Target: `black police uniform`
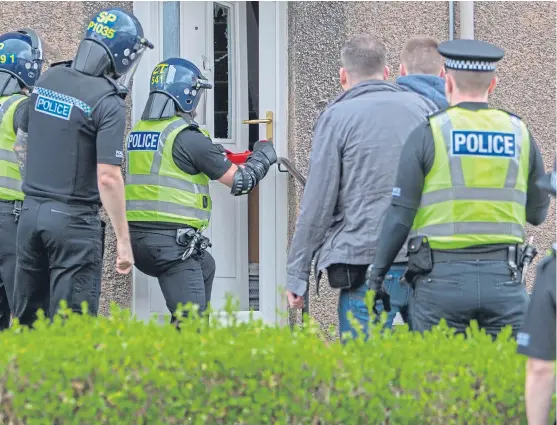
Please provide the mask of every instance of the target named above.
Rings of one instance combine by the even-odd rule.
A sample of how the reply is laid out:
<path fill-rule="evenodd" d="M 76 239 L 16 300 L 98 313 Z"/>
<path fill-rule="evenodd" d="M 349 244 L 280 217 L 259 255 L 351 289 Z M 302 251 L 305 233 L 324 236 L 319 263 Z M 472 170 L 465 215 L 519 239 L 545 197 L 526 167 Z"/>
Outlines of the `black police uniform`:
<path fill-rule="evenodd" d="M 410 304 L 410 314 L 414 330 L 424 331 L 437 324 L 440 316 L 446 318 L 448 324 L 459 332 L 464 332 L 468 322 L 474 318 L 490 335 L 496 335 L 505 324 L 512 324 L 515 334 L 522 324 L 527 303 L 527 296 L 524 286 L 520 284 L 520 276 L 513 278 L 513 272 L 509 265 L 509 246 L 504 244 L 492 244 L 452 250 L 450 254 L 454 257 L 452 261 L 444 261 L 435 267 L 435 251 L 433 256 L 436 275 L 430 272 L 431 279 L 418 279 Z M 408 236 L 420 203 L 425 177 L 433 166 L 435 149 L 431 126 L 428 119 L 411 133 L 402 151 L 395 183 L 396 192 L 384 223 L 380 238 L 380 244 L 369 282 L 371 289 L 376 290 L 376 299 L 389 298 L 382 286 L 382 279 Z M 456 40 L 438 48 L 440 53 L 447 58 L 446 67 L 467 70 L 466 61 L 477 64 L 479 71 L 502 58 L 503 51 L 493 46 L 470 40 Z M 550 200 L 547 194 L 538 188 L 536 181 L 545 174 L 543 161 L 536 143 L 530 133 L 529 175 L 527 192 L 526 221 L 534 225 L 541 225 L 547 214 Z M 475 102 L 464 102 L 455 106 L 471 110 L 480 110 L 489 107 L 487 103 Z M 433 294 L 443 290 L 443 301 L 429 302 L 429 291 Z M 521 260 L 518 254 L 513 260 L 516 264 Z M 447 273 L 441 277 L 441 272 L 446 269 Z M 472 299 L 478 300 L 474 305 Z"/>
<path fill-rule="evenodd" d="M 517 336 L 518 348 L 518 352 L 526 356 L 548 361 L 556 361 L 556 286 L 557 282 L 556 277 L 556 251 L 557 245 L 554 245 L 546 257 L 542 260 L 538 266 L 534 289 L 523 327 Z"/>
<path fill-rule="evenodd" d="M 185 305 L 190 302 L 199 306 L 199 312 L 204 311 L 210 301 L 213 282 L 216 268 L 214 259 L 208 251 L 194 252 L 192 256 L 183 261 L 181 257 L 186 249 L 176 243 L 176 231 L 185 225 L 174 223 L 145 222 L 129 221 L 131 241 L 136 267 L 143 273 L 157 278 L 168 308 L 172 313 L 176 310 L 178 303 Z M 183 130 L 177 135 L 173 145 L 172 155 L 174 162 L 180 170 L 189 175 L 204 173 L 212 180 L 218 180 L 229 170 L 232 164 L 212 141 L 193 126 Z M 176 321 L 172 316 L 171 323 Z"/>
<path fill-rule="evenodd" d="M 553 244 L 552 248 L 538 266 L 534 289 L 524 324 L 517 336 L 518 352 L 529 357 L 553 363 L 556 359 L 556 270 L 557 266 L 556 255 L 557 244 Z M 555 197 L 556 193 L 556 172 L 554 165 L 554 170 L 539 180 L 538 185 Z M 557 418 L 553 423 L 557 425 Z M 543 396 L 541 393 L 535 396 Z"/>
<path fill-rule="evenodd" d="M 0 301 L 0 330 L 8 328 L 10 323 L 10 313 L 13 308 L 14 285 L 16 264 L 16 244 L 17 224 L 14 212 L 17 208 L 21 208 L 21 201 L 9 201 L 0 199 Z M 16 134 L 21 125 L 22 120 L 28 103 L 28 98 L 17 104 L 13 117 L 13 129 Z M 1 111 L 0 113 L 0 121 L 3 119 Z"/>
<path fill-rule="evenodd" d="M 97 183 L 97 164 L 121 165 L 126 118 L 125 104 L 116 85 L 109 78 L 89 76 L 70 67 L 70 62 L 51 67 L 37 82 L 33 91 L 24 130 L 28 130 L 28 153 L 23 191 L 26 195 L 17 232 L 17 264 L 14 315 L 24 324 L 32 325 L 42 301 L 50 295 L 49 314 L 55 314 L 61 300 L 66 300 L 73 311 L 81 311 L 81 302 L 87 301 L 90 314 L 97 314 L 101 285 L 104 227 L 99 215 L 100 199 Z"/>

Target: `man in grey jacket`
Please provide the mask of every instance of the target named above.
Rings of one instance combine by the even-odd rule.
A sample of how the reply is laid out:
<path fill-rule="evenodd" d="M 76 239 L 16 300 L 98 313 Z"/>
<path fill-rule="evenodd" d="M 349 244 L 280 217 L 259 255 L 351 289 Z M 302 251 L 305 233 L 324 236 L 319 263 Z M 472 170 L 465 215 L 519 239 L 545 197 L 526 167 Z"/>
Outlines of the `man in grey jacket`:
<path fill-rule="evenodd" d="M 288 255 L 287 276 L 287 296 L 291 308 L 302 308 L 313 259 L 318 283 L 322 271 L 327 270 L 330 286 L 341 289 L 338 308 L 341 335 L 347 332 L 355 333 L 346 316 L 350 310 L 366 332 L 370 314 L 363 300 L 368 290 L 365 284 L 365 273 L 368 265 L 374 262 L 380 228 L 389 205 L 401 149 L 410 132 L 433 111 L 431 103 L 419 95 L 387 81 L 389 70 L 386 64 L 386 48 L 382 42 L 371 36 L 359 36 L 346 43 L 341 52 L 340 82 L 344 91 L 320 116 L 315 127 L 307 181 L 296 228 Z M 406 253 L 401 250 L 398 261 L 404 263 Z"/>

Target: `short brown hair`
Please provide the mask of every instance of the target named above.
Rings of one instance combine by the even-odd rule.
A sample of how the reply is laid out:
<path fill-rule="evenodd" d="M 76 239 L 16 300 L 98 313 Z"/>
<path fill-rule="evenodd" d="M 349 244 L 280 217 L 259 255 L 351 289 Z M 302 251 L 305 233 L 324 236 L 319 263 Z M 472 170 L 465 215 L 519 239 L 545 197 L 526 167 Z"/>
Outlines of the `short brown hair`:
<path fill-rule="evenodd" d="M 341 60 L 342 66 L 346 69 L 348 73 L 362 77 L 372 76 L 382 72 L 386 64 L 386 60 L 387 50 L 383 42 L 377 38 L 371 35 L 361 35 L 352 39 L 344 45 L 341 51 Z"/>
<path fill-rule="evenodd" d="M 401 61 L 407 69 L 408 74 L 418 74 L 439 75 L 441 69 L 443 65 L 443 59 L 438 52 L 439 43 L 435 38 L 428 36 L 416 36 L 407 41 L 403 48 L 401 56 Z"/>
<path fill-rule="evenodd" d="M 448 69 L 447 72 L 449 74 L 454 78 L 455 84 L 459 91 L 471 95 L 484 95 L 488 90 L 492 80 L 495 75 L 495 71 L 487 72 L 483 72 L 464 70 L 460 70 Z"/>

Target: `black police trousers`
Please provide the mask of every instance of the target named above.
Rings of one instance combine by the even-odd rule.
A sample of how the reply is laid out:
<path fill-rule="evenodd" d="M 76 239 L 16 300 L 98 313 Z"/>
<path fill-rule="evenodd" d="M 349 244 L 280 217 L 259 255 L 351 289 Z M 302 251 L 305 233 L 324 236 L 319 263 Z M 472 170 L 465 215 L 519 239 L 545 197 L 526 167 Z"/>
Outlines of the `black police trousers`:
<path fill-rule="evenodd" d="M 431 273 L 416 278 L 413 294 L 410 300 L 410 316 L 413 329 L 419 332 L 429 330 L 444 318 L 449 327 L 455 328 L 457 333 L 464 333 L 471 320 L 476 320 L 479 326 L 494 338 L 505 326 L 510 325 L 515 337 L 523 323 L 528 305 L 528 296 L 519 271 L 514 277 L 507 261 L 469 260 L 467 261 L 452 261 L 435 263 Z"/>
<path fill-rule="evenodd" d="M 8 329 L 10 322 L 11 307 L 13 311 L 13 302 L 14 282 L 16 263 L 16 242 L 17 224 L 13 213 L 14 207 L 14 203 L 9 201 L 0 201 L 0 330 Z"/>
<path fill-rule="evenodd" d="M 36 311 L 47 303 L 48 309 L 47 316 L 52 317 L 57 313 L 61 299 L 65 300 L 72 311 L 80 313 L 82 309 L 81 304 L 85 300 L 88 304 L 89 314 L 97 315 L 101 287 L 103 244 L 103 230 L 98 207 L 94 205 L 69 204 L 42 198 L 27 197 L 24 202 L 17 230 L 17 262 L 14 295 L 14 316 L 23 324 L 31 326 L 36 319 Z"/>
<path fill-rule="evenodd" d="M 130 230 L 132 248 L 136 267 L 143 273 L 149 276 L 157 278 L 168 309 L 173 315 L 176 310 L 179 303 L 185 305 L 190 302 L 199 306 L 199 313 L 204 312 L 211 298 L 212 287 L 215 274 L 215 261 L 209 252 L 205 251 L 202 256 L 193 256 L 185 260 L 180 259 L 186 248 L 176 243 L 176 231 L 168 230 L 135 230 Z M 170 323 L 175 323 L 177 319 L 173 316 Z"/>

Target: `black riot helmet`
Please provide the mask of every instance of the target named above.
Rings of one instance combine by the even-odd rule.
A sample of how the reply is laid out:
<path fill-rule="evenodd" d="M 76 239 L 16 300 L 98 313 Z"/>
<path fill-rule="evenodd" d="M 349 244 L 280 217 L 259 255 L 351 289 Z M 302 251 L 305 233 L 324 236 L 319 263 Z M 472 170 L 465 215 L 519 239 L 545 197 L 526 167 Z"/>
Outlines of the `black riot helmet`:
<path fill-rule="evenodd" d="M 122 86 L 129 90 L 133 76 L 141 58 L 146 49 L 155 47 L 144 36 L 142 26 L 133 14 L 121 8 L 114 7 L 102 10 L 93 17 L 88 24 L 85 37 L 80 44 L 73 66 L 76 70 L 92 76 L 101 76 L 106 75 L 113 78 Z"/>
<path fill-rule="evenodd" d="M 20 30 L 0 35 L 0 95 L 9 95 L 20 92 L 24 88 L 31 89 L 40 76 L 44 59 L 41 40 L 32 29 L 22 29 Z"/>
<path fill-rule="evenodd" d="M 201 99 L 212 86 L 202 74 L 198 67 L 188 60 L 180 58 L 170 58 L 156 65 L 152 73 L 150 84 L 150 94 L 143 114 L 142 119 L 147 120 L 153 120 L 169 118 L 180 112 L 187 114 L 193 118 L 197 107 Z"/>

